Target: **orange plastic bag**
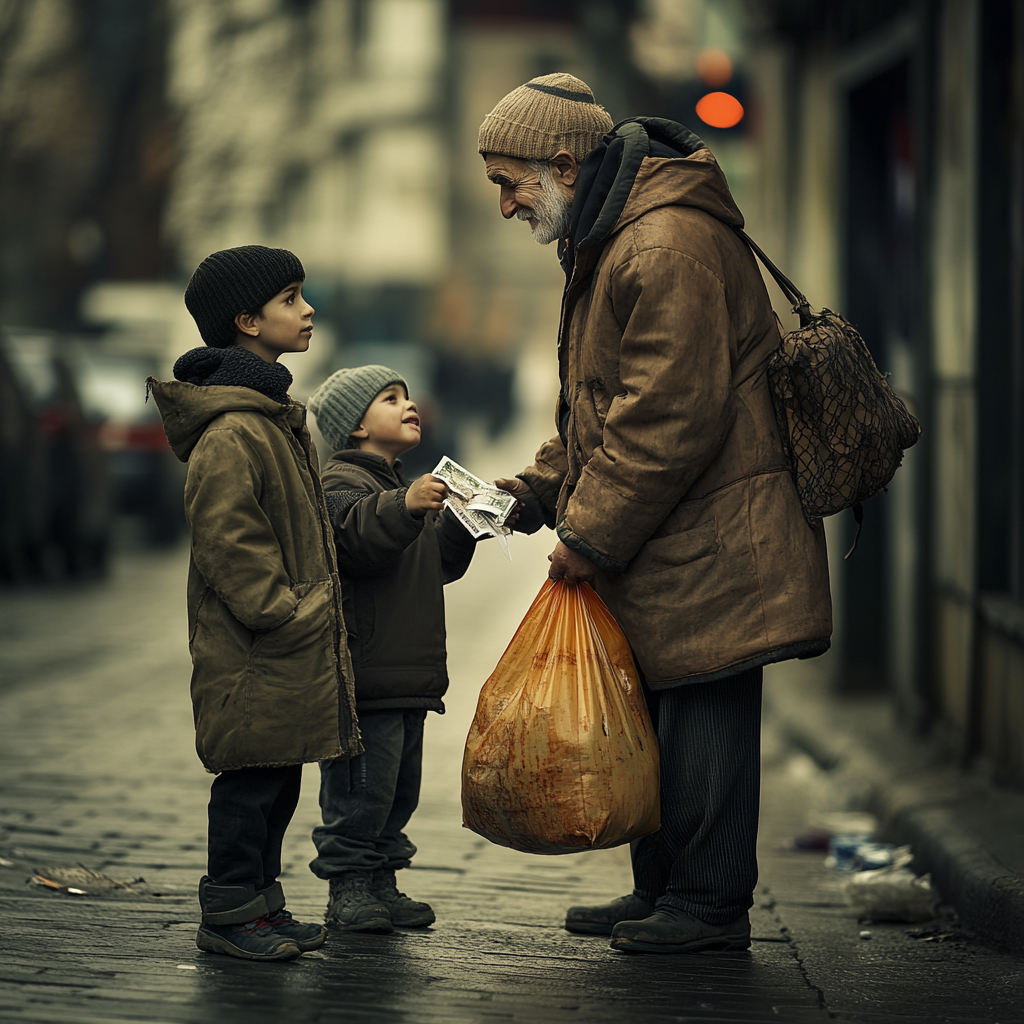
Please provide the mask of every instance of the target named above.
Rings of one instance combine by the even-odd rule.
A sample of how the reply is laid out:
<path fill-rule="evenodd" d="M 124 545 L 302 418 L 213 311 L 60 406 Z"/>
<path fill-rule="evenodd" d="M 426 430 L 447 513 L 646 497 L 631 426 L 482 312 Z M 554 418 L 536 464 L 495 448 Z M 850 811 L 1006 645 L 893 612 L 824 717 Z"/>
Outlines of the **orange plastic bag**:
<path fill-rule="evenodd" d="M 483 686 L 465 750 L 462 780 L 464 825 L 498 845 L 536 854 L 559 854 L 614 847 L 658 830 L 659 824 L 659 765 L 656 741 L 629 645 L 607 607 L 589 586 L 546 581 L 491 676 Z"/>

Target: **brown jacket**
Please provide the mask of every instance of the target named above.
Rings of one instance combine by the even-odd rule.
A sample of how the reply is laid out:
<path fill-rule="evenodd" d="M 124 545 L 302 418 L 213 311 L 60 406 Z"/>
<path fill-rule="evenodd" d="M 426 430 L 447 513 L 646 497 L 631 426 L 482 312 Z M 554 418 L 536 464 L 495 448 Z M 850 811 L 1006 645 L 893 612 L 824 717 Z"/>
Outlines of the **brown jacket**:
<path fill-rule="evenodd" d="M 188 464 L 185 503 L 192 538 L 188 588 L 189 644 L 194 666 L 191 687 L 199 757 L 210 772 L 249 767 L 269 767 L 353 756 L 362 750 L 355 716 L 353 674 L 346 644 L 335 555 L 315 451 L 305 426 L 305 407 L 295 403 L 283 405 L 247 387 L 160 382 L 149 380 L 175 454 Z"/>
<path fill-rule="evenodd" d="M 559 336 L 561 434 L 540 449 L 534 466 L 521 475 L 548 507 L 562 541 L 606 570 L 597 587 L 620 623 L 651 686 L 711 680 L 774 661 L 823 653 L 830 646 L 831 606 L 824 532 L 805 521 L 778 434 L 764 367 L 780 339 L 779 328 L 752 253 L 729 226 L 743 224 L 718 163 L 703 146 L 685 157 L 644 157 L 614 227 L 600 245 L 579 249 L 566 291 Z"/>

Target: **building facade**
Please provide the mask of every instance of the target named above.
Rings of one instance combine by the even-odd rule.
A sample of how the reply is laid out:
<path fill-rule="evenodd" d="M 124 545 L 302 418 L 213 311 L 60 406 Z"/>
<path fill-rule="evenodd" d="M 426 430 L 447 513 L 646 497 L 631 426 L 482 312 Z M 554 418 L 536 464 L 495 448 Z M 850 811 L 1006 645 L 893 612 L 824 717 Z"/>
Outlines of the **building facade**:
<path fill-rule="evenodd" d="M 830 521 L 838 631 L 828 667 L 836 685 L 851 690 L 888 687 L 900 719 L 909 729 L 939 737 L 965 766 L 1017 787 L 1024 786 L 1024 217 L 1024 7 L 1018 0 L 907 0 L 891 3 L 850 0 L 827 5 L 787 0 L 758 6 L 751 63 L 760 101 L 750 226 L 816 305 L 840 309 L 861 330 L 882 370 L 920 418 L 925 431 L 887 491 L 867 504 L 865 529 L 854 555 L 844 562 L 853 522 Z"/>

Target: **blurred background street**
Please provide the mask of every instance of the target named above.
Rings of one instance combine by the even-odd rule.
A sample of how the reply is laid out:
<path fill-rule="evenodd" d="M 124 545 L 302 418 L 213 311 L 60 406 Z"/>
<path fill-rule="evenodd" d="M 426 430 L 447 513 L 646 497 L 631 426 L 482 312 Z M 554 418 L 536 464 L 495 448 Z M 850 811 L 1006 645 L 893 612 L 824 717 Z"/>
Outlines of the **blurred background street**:
<path fill-rule="evenodd" d="M 1024 349 L 1024 0 L 97 0 L 0 0 L 0 865 L 6 1005 L 16 1020 L 51 1021 L 330 1020 L 351 1008 L 355 1020 L 895 1020 L 1005 1022 L 1024 1019 Z M 492 847 L 459 827 L 458 766 L 476 695 L 543 579 L 552 534 L 513 539 L 513 564 L 485 547 L 467 578 L 450 588 L 451 712 L 428 722 L 427 783 L 414 834 L 423 851 L 408 888 L 439 907 L 439 926 L 425 935 L 332 943 L 322 955 L 259 974 L 197 958 L 192 942 L 208 780 L 192 750 L 185 625 L 184 467 L 173 458 L 143 383 L 201 341 L 181 297 L 191 271 L 211 251 L 251 242 L 290 248 L 303 260 L 316 331 L 309 354 L 287 357 L 299 401 L 336 368 L 380 361 L 404 374 L 424 417 L 424 440 L 406 464 L 415 475 L 447 453 L 484 478 L 518 472 L 552 431 L 557 369 L 554 348 L 562 281 L 554 248 L 535 245 L 525 224 L 504 221 L 476 150 L 477 126 L 500 97 L 529 78 L 560 70 L 584 78 L 615 120 L 641 113 L 680 120 L 706 141 L 721 162 L 751 235 L 817 306 L 840 310 L 856 325 L 925 430 L 887 492 L 871 500 L 855 556 L 844 561 L 855 528 L 847 513 L 827 521 L 837 628 L 829 655 L 768 673 L 763 868 L 752 956 L 676 963 L 619 957 L 557 929 L 566 904 L 628 889 L 626 852 L 532 859 Z M 873 813 L 876 839 L 913 845 L 915 873 L 929 873 L 946 910 L 916 938 L 911 923 L 860 926 L 818 853 L 792 852 L 816 813 Z M 305 869 L 316 808 L 312 771 L 288 844 L 290 891 L 307 917 L 322 913 L 322 887 Z M 47 893 L 24 882 L 44 867 L 77 865 L 146 883 L 99 899 Z M 773 284 L 774 306 L 787 327 L 796 322 Z"/>

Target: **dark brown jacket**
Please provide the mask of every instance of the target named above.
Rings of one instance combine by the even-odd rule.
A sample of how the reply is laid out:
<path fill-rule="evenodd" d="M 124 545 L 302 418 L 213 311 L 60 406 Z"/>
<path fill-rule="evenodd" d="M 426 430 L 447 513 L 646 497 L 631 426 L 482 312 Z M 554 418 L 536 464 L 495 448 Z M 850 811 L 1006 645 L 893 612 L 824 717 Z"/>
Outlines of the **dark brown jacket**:
<path fill-rule="evenodd" d="M 445 511 L 415 518 L 405 508 L 406 487 L 397 471 L 380 456 L 357 450 L 337 451 L 326 464 L 322 478 L 333 522 L 354 671 L 358 713 L 384 709 L 423 708 L 444 713 L 443 697 L 448 687 L 443 585 L 460 578 L 468 568 L 476 543 L 461 525 Z"/>
<path fill-rule="evenodd" d="M 832 622 L 824 530 L 806 523 L 778 435 L 764 365 L 780 340 L 779 328 L 752 253 L 730 227 L 743 222 L 716 160 L 697 140 L 698 148 L 685 157 L 644 157 L 620 214 L 601 244 L 577 250 L 565 297 L 559 336 L 562 432 L 539 450 L 535 464 L 522 475 L 548 507 L 562 541 L 606 570 L 597 587 L 620 623 L 649 682 L 655 687 L 710 680 L 769 662 L 821 653 L 828 648 Z"/>
<path fill-rule="evenodd" d="M 294 764 L 356 755 L 362 750 L 354 710 L 353 672 L 346 645 L 334 548 L 315 453 L 305 422 L 305 407 L 295 403 L 283 405 L 247 387 L 206 386 L 149 380 L 175 454 L 189 465 L 184 502 L 191 531 L 191 556 L 188 584 L 189 644 L 194 666 L 191 687 L 199 756 L 209 771 Z"/>

